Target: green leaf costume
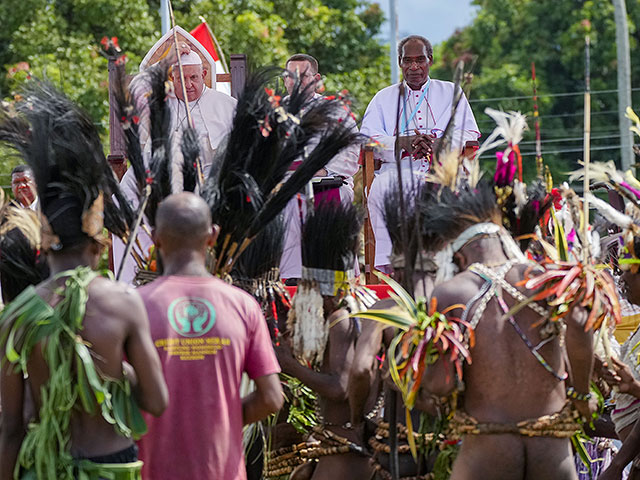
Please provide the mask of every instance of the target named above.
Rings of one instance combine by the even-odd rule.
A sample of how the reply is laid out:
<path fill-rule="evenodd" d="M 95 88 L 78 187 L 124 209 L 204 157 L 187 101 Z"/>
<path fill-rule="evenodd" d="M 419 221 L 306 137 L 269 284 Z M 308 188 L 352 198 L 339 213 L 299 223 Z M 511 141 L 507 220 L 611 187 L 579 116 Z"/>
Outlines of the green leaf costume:
<path fill-rule="evenodd" d="M 129 381 L 107 378 L 100 373 L 94 364 L 90 347 L 81 337 L 90 282 L 100 274 L 87 267 L 79 267 L 73 270 L 60 273 L 54 279 L 66 277 L 65 287 L 55 292 L 63 298 L 54 308 L 40 297 L 33 286 L 27 288 L 5 308 L 0 317 L 0 341 L 5 349 L 4 360 L 14 364 L 17 371 L 28 377 L 27 362 L 34 348 L 41 343 L 43 347 L 43 355 L 50 372 L 49 380 L 41 388 L 41 403 L 38 421 L 30 424 L 20 450 L 14 474 L 15 478 L 62 479 L 139 479 L 142 462 L 123 464 L 97 464 L 84 460 L 74 460 L 70 453 L 70 420 L 73 409 L 94 415 L 99 414 L 123 436 L 136 439 L 146 432 L 146 425 L 139 409 L 133 398 Z"/>

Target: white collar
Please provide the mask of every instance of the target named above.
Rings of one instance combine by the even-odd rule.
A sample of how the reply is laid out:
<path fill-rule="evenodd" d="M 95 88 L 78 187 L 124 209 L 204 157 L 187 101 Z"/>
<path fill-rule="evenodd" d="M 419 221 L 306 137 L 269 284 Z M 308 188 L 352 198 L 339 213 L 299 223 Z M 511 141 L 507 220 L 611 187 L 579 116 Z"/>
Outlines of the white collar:
<path fill-rule="evenodd" d="M 412 92 L 421 92 L 426 88 L 429 83 L 430 77 L 428 76 L 426 81 L 425 82 L 421 87 L 419 90 L 414 90 L 409 86 L 405 80 L 402 81 L 406 90 Z"/>

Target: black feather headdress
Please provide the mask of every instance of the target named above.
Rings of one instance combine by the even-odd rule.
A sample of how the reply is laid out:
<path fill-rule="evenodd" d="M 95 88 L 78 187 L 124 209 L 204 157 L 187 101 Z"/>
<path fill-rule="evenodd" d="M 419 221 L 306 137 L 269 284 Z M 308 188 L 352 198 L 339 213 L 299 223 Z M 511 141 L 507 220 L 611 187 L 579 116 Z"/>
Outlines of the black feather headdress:
<path fill-rule="evenodd" d="M 287 322 L 287 328 L 291 335 L 293 353 L 303 361 L 314 366 L 321 365 L 329 334 L 330 316 L 344 304 L 354 309 L 363 310 L 367 308 L 358 308 L 353 290 L 354 269 L 363 217 L 358 208 L 351 204 L 345 205 L 339 202 L 324 202 L 308 213 L 302 228 L 302 276 L 297 288 Z M 325 298 L 335 299 L 330 311 L 325 310 Z"/>
<path fill-rule="evenodd" d="M 340 100 L 318 99 L 302 101 L 308 98 L 298 83 L 288 98 L 284 99 L 267 86 L 281 73 L 281 69 L 268 68 L 250 75 L 237 105 L 231 131 L 224 146 L 220 147 L 203 194 L 211 207 L 213 221 L 221 227 L 220 241 L 216 247 L 216 273 L 226 274 L 238 257 L 248 246 L 257 234 L 283 210 L 290 199 L 304 188 L 314 175 L 342 150 L 360 141 L 360 135 L 342 122 L 345 112 Z M 302 160 L 290 177 L 286 176 L 295 160 Z"/>
<path fill-rule="evenodd" d="M 316 269 L 346 272 L 354 269 L 360 239 L 359 238 L 360 232 L 363 222 L 362 212 L 354 205 L 333 201 L 320 203 L 314 210 L 309 212 L 302 227 L 302 265 L 307 271 Z"/>
<path fill-rule="evenodd" d="M 41 208 L 58 240 L 52 248 L 59 249 L 76 245 L 88 238 L 101 239 L 103 225 L 102 216 L 104 216 L 104 226 L 117 236 L 125 236 L 134 215 L 120 191 L 117 180 L 106 160 L 96 127 L 90 117 L 62 93 L 46 82 L 33 80 L 25 88 L 22 100 L 17 104 L 15 113 L 4 109 L 0 115 L 0 141 L 18 150 L 34 173 Z"/>
<path fill-rule="evenodd" d="M 117 114 L 123 129 L 127 153 L 135 179 L 140 202 L 148 196 L 144 212 L 150 225 L 154 226 L 155 216 L 159 203 L 171 193 L 171 175 L 172 167 L 170 135 L 171 125 L 171 113 L 167 102 L 168 82 L 168 65 L 161 62 L 139 73 L 129 85 L 123 62 L 118 62 L 117 80 L 114 90 L 116 101 Z M 196 139 L 195 152 L 191 136 L 187 135 L 185 149 L 189 155 L 184 158 L 192 160 L 193 155 L 198 155 L 199 151 Z M 147 152 L 142 152 L 142 144 L 148 145 Z"/>
<path fill-rule="evenodd" d="M 482 179 L 473 187 L 466 185 L 455 191 L 446 186 L 439 189 L 431 188 L 423 188 L 417 204 L 420 210 L 421 228 L 424 246 L 431 251 L 438 251 L 461 234 L 465 230 L 476 223 L 491 222 L 501 225 L 501 211 L 496 199 L 492 182 Z"/>
<path fill-rule="evenodd" d="M 260 304 L 268 326 L 273 341 L 278 345 L 280 332 L 286 332 L 286 318 L 291 305 L 291 301 L 287 292 L 281 281 L 278 267 L 283 252 L 285 231 L 284 215 L 280 214 L 257 235 L 255 239 L 238 258 L 231 273 L 233 284 L 251 294 Z"/>

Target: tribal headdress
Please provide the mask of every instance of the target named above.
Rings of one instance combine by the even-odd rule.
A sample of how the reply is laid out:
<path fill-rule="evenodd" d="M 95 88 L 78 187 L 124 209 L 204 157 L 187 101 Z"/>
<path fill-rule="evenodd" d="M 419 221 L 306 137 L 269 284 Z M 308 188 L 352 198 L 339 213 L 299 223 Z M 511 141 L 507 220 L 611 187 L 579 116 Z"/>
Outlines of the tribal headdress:
<path fill-rule="evenodd" d="M 360 135 L 340 121 L 346 114 L 341 100 L 321 98 L 304 103 L 302 96 L 306 93 L 297 84 L 290 96 L 285 99 L 266 86 L 281 73 L 280 69 L 271 68 L 259 71 L 249 77 L 237 105 L 231 131 L 224 145 L 220 147 L 203 195 L 211 207 L 213 221 L 221 227 L 220 239 L 215 248 L 216 263 L 215 274 L 225 275 L 230 271 L 239 255 L 247 248 L 257 234 L 281 212 L 292 197 L 302 190 L 315 174 L 343 149 L 360 141 Z M 286 177 L 296 159 L 302 162 Z"/>
<path fill-rule="evenodd" d="M 5 304 L 11 301 L 29 285 L 37 285 L 49 276 L 49 268 L 45 254 L 41 248 L 42 244 L 41 225 L 37 212 L 12 204 L 4 204 L 4 194 L 2 190 L 0 203 L 4 205 L 0 209 L 0 282 L 2 290 L 2 299 Z"/>
<path fill-rule="evenodd" d="M 280 332 L 286 330 L 286 318 L 291 305 L 289 296 L 280 279 L 279 266 L 283 251 L 285 232 L 284 216 L 280 214 L 257 235 L 255 239 L 238 258 L 231 273 L 231 277 L 234 285 L 253 295 L 260 304 L 268 325 L 272 339 L 276 344 L 279 342 Z"/>
<path fill-rule="evenodd" d="M 49 236 L 43 240 L 44 247 L 59 250 L 77 245 L 89 238 L 104 243 L 103 226 L 119 237 L 126 236 L 133 214 L 119 189 L 117 181 L 105 158 L 96 127 L 90 117 L 63 94 L 46 82 L 34 81 L 26 85 L 22 100 L 11 110 L 5 108 L 0 115 L 0 140 L 18 150 L 33 171 L 42 211 L 47 221 L 43 231 L 51 230 Z"/>
<path fill-rule="evenodd" d="M 293 299 L 288 321 L 288 328 L 291 335 L 294 355 L 306 363 L 316 366 L 322 363 L 325 347 L 328 339 L 330 326 L 327 318 L 334 312 L 325 310 L 325 299 L 330 302 L 332 311 L 336 311 L 343 306 L 353 312 L 365 310 L 376 300 L 374 295 L 365 289 L 356 288 L 354 284 L 355 276 L 354 271 L 359 243 L 359 235 L 363 220 L 363 216 L 357 207 L 351 204 L 345 205 L 339 202 L 323 202 L 316 207 L 315 211 L 309 212 L 302 227 L 302 278 L 298 284 L 297 292 Z"/>
<path fill-rule="evenodd" d="M 115 63 L 117 71 L 116 81 L 113 89 L 116 101 L 116 114 L 123 130 L 126 148 L 126 155 L 131 165 L 138 196 L 136 218 L 129 249 L 138 267 L 136 283 L 145 283 L 157 275 L 153 250 L 144 252 L 137 236 L 142 229 L 151 238 L 150 227 L 155 226 L 155 216 L 159 203 L 172 193 L 172 164 L 175 153 L 171 135 L 171 112 L 167 101 L 170 88 L 168 77 L 170 64 L 162 61 L 138 74 L 129 82 L 125 69 L 124 56 L 119 56 Z M 195 131 L 190 127 L 185 127 L 180 136 L 180 147 L 183 159 L 182 171 L 183 179 L 183 191 L 196 191 L 198 183 L 198 170 L 197 166 L 200 161 L 200 148 Z"/>
<path fill-rule="evenodd" d="M 623 172 L 617 170 L 614 161 L 604 163 L 591 163 L 589 167 L 589 177 L 592 182 L 606 185 L 620 194 L 626 201 L 625 212 L 618 211 L 608 203 L 589 193 L 589 203 L 599 211 L 607 220 L 616 225 L 622 230 L 621 241 L 618 257 L 618 267 L 622 270 L 638 273 L 640 266 L 640 183 L 634 176 L 630 170 Z M 581 178 L 584 174 L 584 168 L 573 173 L 571 178 Z"/>
<path fill-rule="evenodd" d="M 412 186 L 406 185 L 401 195 L 398 185 L 387 190 L 383 199 L 383 216 L 392 244 L 392 255 L 390 259 L 393 270 L 398 271 L 408 266 L 416 266 L 420 245 L 419 220 L 417 216 L 415 199 L 421 196 L 420 191 L 424 188 L 429 188 L 431 184 L 424 186 L 416 183 Z"/>
<path fill-rule="evenodd" d="M 118 118 L 123 129 L 128 159 L 134 174 L 139 196 L 139 204 L 145 204 L 144 212 L 150 225 L 154 225 L 156 211 L 159 203 L 171 193 L 171 144 L 170 139 L 171 115 L 167 101 L 169 65 L 160 63 L 140 73 L 128 85 L 124 62 L 121 57 L 116 63 L 118 75 L 114 90 Z M 145 144 L 145 152 L 141 149 Z"/>

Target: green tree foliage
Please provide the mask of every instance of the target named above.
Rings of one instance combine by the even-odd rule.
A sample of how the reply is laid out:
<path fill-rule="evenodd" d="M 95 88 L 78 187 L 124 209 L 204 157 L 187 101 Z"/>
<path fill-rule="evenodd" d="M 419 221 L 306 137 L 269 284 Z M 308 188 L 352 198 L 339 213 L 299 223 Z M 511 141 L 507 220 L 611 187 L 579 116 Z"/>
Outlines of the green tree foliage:
<path fill-rule="evenodd" d="M 433 76 L 450 79 L 457 59 L 471 60 L 476 58 L 471 96 L 472 104 L 480 128 L 486 137 L 493 127 L 491 120 L 481 113 L 486 107 L 527 112 L 532 118 L 533 106 L 532 100 L 531 61 L 536 63 L 544 158 L 559 179 L 561 173 L 573 169 L 582 155 L 583 104 L 585 56 L 585 35 L 589 30 L 591 38 L 591 87 L 594 92 L 592 99 L 592 159 L 605 161 L 610 159 L 619 160 L 619 149 L 609 147 L 619 145 L 616 92 L 608 92 L 617 88 L 615 26 L 613 3 L 609 0 L 474 0 L 480 8 L 477 16 L 471 25 L 457 32 L 448 40 L 436 48 L 436 65 Z M 627 1 L 632 56 L 640 38 L 637 26 L 640 21 L 640 1 Z M 521 147 L 528 176 L 534 175 L 535 167 L 533 121 Z M 632 80 L 635 85 L 640 78 L 640 66 L 632 60 Z M 490 100 L 504 97 L 526 97 L 498 100 Z M 583 21 L 590 21 L 590 29 Z"/>
<path fill-rule="evenodd" d="M 308 53 L 318 58 L 328 91 L 335 92 L 346 89 L 353 93 L 355 111 L 361 114 L 375 92 L 386 85 L 390 73 L 386 60 L 387 49 L 375 39 L 385 18 L 378 4 L 362 0 L 173 0 L 176 22 L 189 31 L 200 23 L 199 15 L 204 16 L 214 31 L 225 53 L 246 53 L 252 66 L 281 65 L 294 53 Z M 1 0 L 0 15 L 3 27 L 0 31 L 0 97 L 10 101 L 29 76 L 46 77 L 86 108 L 100 127 L 105 139 L 108 132 L 108 98 L 107 61 L 100 53 L 100 41 L 104 36 L 116 37 L 129 60 L 128 71 L 134 73 L 144 55 L 160 36 L 159 0 Z M 7 185 L 9 169 L 19 161 L 0 150 L 0 183 Z"/>

